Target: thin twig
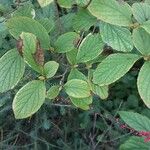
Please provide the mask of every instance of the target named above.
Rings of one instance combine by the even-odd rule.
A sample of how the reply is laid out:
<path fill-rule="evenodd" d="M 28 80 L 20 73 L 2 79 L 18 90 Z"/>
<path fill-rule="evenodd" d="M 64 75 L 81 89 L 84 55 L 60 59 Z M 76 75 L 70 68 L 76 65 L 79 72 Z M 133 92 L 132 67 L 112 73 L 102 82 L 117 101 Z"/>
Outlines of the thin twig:
<path fill-rule="evenodd" d="M 68 67 L 64 70 L 66 71 L 62 74 L 62 77 L 60 81 L 60 86 L 63 86 L 66 74 L 67 74 L 69 68 Z"/>
<path fill-rule="evenodd" d="M 105 132 L 103 132 L 101 140 L 102 139 L 106 136 L 106 135 L 109 130 L 110 132 L 111 127 L 112 129 L 113 121 L 110 126 L 109 126 Z M 118 108 L 118 109 L 115 114 L 112 118 L 115 118 L 117 116 L 118 112 L 120 109 L 123 103 L 123 102 L 122 100 Z M 99 142 L 102 142 L 100 141 L 98 141 L 95 146 L 95 150 L 97 146 L 98 146 Z"/>
<path fill-rule="evenodd" d="M 17 143 L 19 135 L 18 133 L 17 136 L 13 144 L 13 146 Z"/>
<path fill-rule="evenodd" d="M 71 105 L 58 104 L 51 104 L 51 106 L 62 107 L 68 107 L 73 109 L 77 109 Z"/>

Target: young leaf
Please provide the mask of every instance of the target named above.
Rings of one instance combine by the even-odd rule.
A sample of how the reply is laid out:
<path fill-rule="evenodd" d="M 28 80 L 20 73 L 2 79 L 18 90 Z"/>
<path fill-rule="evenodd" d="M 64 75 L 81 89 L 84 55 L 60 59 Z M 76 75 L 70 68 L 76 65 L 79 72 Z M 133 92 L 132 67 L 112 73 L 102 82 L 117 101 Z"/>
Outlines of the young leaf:
<path fill-rule="evenodd" d="M 150 131 L 150 119 L 147 118 L 147 117 L 137 113 L 131 112 L 120 111 L 119 114 L 125 123 L 131 127 L 132 128 L 138 131 Z"/>
<path fill-rule="evenodd" d="M 68 81 L 74 79 L 78 79 L 82 80 L 87 81 L 87 79 L 85 75 L 77 69 L 76 68 L 72 68 L 74 69 L 71 69 L 71 71 L 68 77 Z"/>
<path fill-rule="evenodd" d="M 149 150 L 150 146 L 150 143 L 149 142 L 145 142 L 143 138 L 141 137 L 139 137 L 133 136 L 129 138 L 125 143 L 120 146 L 119 150 Z"/>
<path fill-rule="evenodd" d="M 14 100 L 13 101 L 13 109 L 15 116 L 16 119 L 21 119 L 29 117 L 39 110 L 43 103 L 44 103 L 46 94 L 46 89 L 45 85 L 43 81 L 35 80 L 28 83 L 18 91 L 18 92 L 15 96 Z"/>
<path fill-rule="evenodd" d="M 101 86 L 106 85 L 108 85 L 116 81 L 122 77 L 122 76 L 126 74 L 133 65 L 140 57 L 138 55 L 134 54 L 112 54 L 102 61 L 98 66 L 93 75 L 93 82 Z"/>
<path fill-rule="evenodd" d="M 150 20 L 150 5 L 149 5 L 145 3 L 134 3 L 132 6 L 133 10 L 133 14 L 136 20 L 141 24 L 146 21 L 149 20 Z"/>
<path fill-rule="evenodd" d="M 71 80 L 70 80 L 66 83 L 64 87 L 67 94 L 72 97 L 77 98 L 85 98 L 90 96 L 91 95 L 90 90 L 90 88 L 87 82 L 83 80 L 79 79 L 73 79 Z"/>
<path fill-rule="evenodd" d="M 23 76 L 25 69 L 25 64 L 22 58 L 19 54 L 17 50 L 15 49 L 13 49 L 9 51 L 4 55 L 0 58 L 0 93 L 5 92 L 13 88 L 14 88 Z"/>
<path fill-rule="evenodd" d="M 133 42 L 138 51 L 142 53 L 141 54 L 145 55 L 149 55 L 150 53 L 150 48 L 149 44 L 150 40 L 150 34 L 146 32 L 143 28 L 136 28 L 138 29 L 134 29 L 133 32 Z"/>
<path fill-rule="evenodd" d="M 84 98 L 76 98 L 70 97 L 71 101 L 75 106 L 84 110 L 88 110 L 89 108 L 89 106 L 92 102 L 93 101 L 91 95 L 90 97 Z"/>
<path fill-rule="evenodd" d="M 49 49 L 50 45 L 49 40 L 50 42 L 49 36 L 45 28 L 37 21 L 27 17 L 15 17 L 13 18 L 12 18 L 7 21 L 7 25 L 11 34 L 17 39 L 19 39 L 19 37 L 22 32 L 26 32 L 33 33 L 39 40 L 41 44 L 41 47 L 47 49 Z"/>
<path fill-rule="evenodd" d="M 132 13 L 131 9 L 127 3 L 122 2 L 122 4 L 121 4 L 115 0 L 92 0 L 92 1 L 89 6 L 88 8 L 91 13 L 99 19 L 103 21 L 114 25 L 125 26 L 130 26 L 132 23 L 132 18 L 131 20 Z"/>
<path fill-rule="evenodd" d="M 58 69 L 59 65 L 57 62 L 53 61 L 51 61 L 47 62 L 44 66 L 44 71 L 47 78 L 49 78 L 53 77 L 56 73 Z"/>
<path fill-rule="evenodd" d="M 47 6 L 48 5 L 54 1 L 52 0 L 37 0 L 40 6 L 43 7 Z"/>
<path fill-rule="evenodd" d="M 131 32 L 127 29 L 122 27 L 117 26 L 102 22 L 100 24 L 101 34 L 103 41 L 113 48 L 114 49 L 118 51 L 129 52 L 133 49 L 133 44 L 131 36 Z"/>
<path fill-rule="evenodd" d="M 55 85 L 51 87 L 50 88 L 47 92 L 47 96 L 45 96 L 49 99 L 55 99 L 59 94 L 60 90 L 60 86 L 56 85 Z"/>
<path fill-rule="evenodd" d="M 101 99 L 107 99 L 109 95 L 108 90 L 109 90 L 108 86 L 101 86 L 93 84 L 92 86 L 92 90 L 94 94 L 98 95 Z"/>
<path fill-rule="evenodd" d="M 36 36 L 31 33 L 27 33 L 23 32 L 20 37 L 21 37 L 21 38 L 23 41 L 23 46 L 22 48 L 23 52 L 23 56 L 27 64 L 33 69 L 39 73 L 41 73 L 42 75 L 43 71 L 43 67 L 39 65 L 36 61 L 34 57 L 35 52 L 36 54 L 37 45 L 37 41 Z"/>
<path fill-rule="evenodd" d="M 102 53 L 104 45 L 104 44 L 101 38 L 100 34 L 93 34 L 95 35 L 89 34 L 82 42 L 79 48 L 78 55 L 77 53 L 77 58 L 76 58 L 78 63 L 82 62 L 86 62 L 92 60 Z"/>
<path fill-rule="evenodd" d="M 58 53 L 63 53 L 68 52 L 74 49 L 75 49 L 75 47 L 78 41 L 79 37 L 79 35 L 77 33 L 73 32 L 70 32 L 66 33 L 60 36 L 55 43 L 55 48 Z"/>
<path fill-rule="evenodd" d="M 146 61 L 140 71 L 137 81 L 138 90 L 141 97 L 147 107 L 150 108 L 150 83 L 149 85 L 150 81 L 150 75 L 149 77 L 150 69 L 150 63 L 148 60 L 147 63 Z"/>
<path fill-rule="evenodd" d="M 77 31 L 78 31 L 85 30 L 83 31 L 89 30 L 89 28 L 97 22 L 97 18 L 91 15 L 89 11 L 86 9 L 80 9 L 77 13 L 73 20 L 73 28 Z"/>

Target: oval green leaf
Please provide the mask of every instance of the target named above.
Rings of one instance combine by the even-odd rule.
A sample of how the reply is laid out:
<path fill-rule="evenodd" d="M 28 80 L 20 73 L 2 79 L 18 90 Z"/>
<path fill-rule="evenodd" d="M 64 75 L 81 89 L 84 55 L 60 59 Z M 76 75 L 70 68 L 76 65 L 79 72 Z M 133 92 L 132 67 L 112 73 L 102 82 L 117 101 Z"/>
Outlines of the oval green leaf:
<path fill-rule="evenodd" d="M 109 90 L 108 86 L 101 86 L 93 84 L 92 86 L 92 90 L 94 94 L 98 95 L 101 99 L 107 99 L 109 95 Z"/>
<path fill-rule="evenodd" d="M 132 54 L 112 54 L 102 61 L 98 66 L 93 75 L 93 82 L 101 86 L 106 85 L 108 85 L 116 81 L 122 77 L 122 76 L 126 74 L 133 65 L 140 57 L 138 55 Z"/>
<path fill-rule="evenodd" d="M 133 11 L 133 15 L 136 20 L 141 24 L 146 21 L 149 20 L 150 20 L 150 5 L 149 5 L 146 3 L 134 3 L 132 6 Z"/>
<path fill-rule="evenodd" d="M 133 42 L 135 46 L 140 53 L 144 55 L 150 55 L 150 48 L 149 44 L 150 40 L 150 34 L 146 32 L 143 28 L 136 28 L 138 29 L 134 29 L 133 32 Z"/>
<path fill-rule="evenodd" d="M 77 58 L 76 58 L 78 63 L 85 62 L 92 60 L 102 53 L 104 45 L 104 44 L 101 38 L 100 34 L 89 34 L 89 35 L 85 37 L 81 44 L 80 44 L 78 53 L 77 54 Z"/>
<path fill-rule="evenodd" d="M 66 83 L 64 87 L 67 94 L 72 97 L 77 98 L 85 98 L 90 96 L 91 95 L 90 90 L 90 88 L 87 82 L 79 79 L 74 79 L 70 80 Z"/>
<path fill-rule="evenodd" d="M 56 85 L 55 85 L 51 87 L 50 88 L 47 92 L 46 98 L 47 97 L 49 99 L 55 99 L 59 94 L 60 90 L 60 86 Z"/>
<path fill-rule="evenodd" d="M 13 88 L 14 88 L 23 76 L 25 69 L 25 64 L 22 58 L 19 54 L 17 50 L 15 49 L 13 49 L 9 51 L 0 58 L 0 93 L 5 92 Z"/>
<path fill-rule="evenodd" d="M 132 12 L 130 6 L 123 2 L 120 3 L 115 0 L 92 0 L 92 1 L 88 8 L 89 10 L 94 16 L 103 21 L 114 25 L 125 26 L 130 26 L 132 23 L 132 18 L 131 20 Z"/>
<path fill-rule="evenodd" d="M 57 62 L 53 61 L 51 61 L 47 62 L 44 66 L 44 70 L 46 78 L 50 78 L 54 76 L 56 73 L 58 69 L 59 65 Z"/>
<path fill-rule="evenodd" d="M 149 77 L 150 69 L 150 62 L 148 61 L 146 62 L 145 62 L 140 71 L 138 76 L 137 83 L 139 93 L 142 99 L 147 107 L 150 108 L 150 83 L 149 85 L 150 81 L 150 75 Z"/>
<path fill-rule="evenodd" d="M 118 51 L 129 52 L 133 49 L 133 44 L 131 36 L 131 32 L 126 28 L 121 27 L 113 25 L 107 23 L 101 22 L 100 24 L 101 34 L 103 41 L 113 48 L 114 49 Z"/>
<path fill-rule="evenodd" d="M 78 41 L 79 37 L 79 35 L 77 33 L 73 32 L 70 32 L 66 33 L 60 36 L 59 37 L 55 43 L 55 48 L 56 52 L 61 53 L 69 52 L 70 51 L 74 49 L 75 49 L 75 47 Z"/>
<path fill-rule="evenodd" d="M 92 104 L 93 99 L 92 99 L 91 95 L 90 97 L 84 98 L 76 98 L 70 97 L 71 101 L 73 104 L 74 105 L 79 108 L 84 109 L 82 110 L 86 110 L 90 109 L 89 105 Z"/>
<path fill-rule="evenodd" d="M 43 103 L 44 103 L 46 95 L 46 88 L 44 82 L 39 80 L 35 80 L 28 83 L 18 91 L 18 92 L 15 96 L 14 100 L 13 101 L 13 109 L 15 116 L 16 119 L 21 119 L 29 117 L 39 110 Z"/>

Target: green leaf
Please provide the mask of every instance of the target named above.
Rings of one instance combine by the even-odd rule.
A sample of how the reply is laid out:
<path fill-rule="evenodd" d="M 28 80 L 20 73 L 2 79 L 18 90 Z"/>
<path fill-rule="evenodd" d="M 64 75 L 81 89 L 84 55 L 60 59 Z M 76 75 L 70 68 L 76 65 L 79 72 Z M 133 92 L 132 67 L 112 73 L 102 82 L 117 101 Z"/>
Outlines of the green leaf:
<path fill-rule="evenodd" d="M 11 34 L 17 39 L 19 39 L 20 34 L 23 32 L 27 32 L 32 33 L 39 39 L 41 43 L 41 47 L 47 49 L 49 49 L 50 45 L 49 40 L 50 42 L 49 36 L 46 30 L 39 22 L 27 17 L 16 17 L 12 18 L 7 21 L 7 25 L 9 29 Z"/>
<path fill-rule="evenodd" d="M 46 89 L 45 85 L 43 81 L 35 80 L 28 83 L 18 91 L 18 92 L 15 96 L 14 100 L 13 101 L 13 109 L 15 116 L 16 119 L 21 119 L 29 117 L 39 110 L 43 103 L 44 103 L 46 94 Z"/>
<path fill-rule="evenodd" d="M 37 63 L 35 60 L 34 55 L 36 51 L 37 45 L 36 47 L 37 41 L 36 37 L 35 35 L 31 33 L 27 33 L 23 32 L 20 36 L 23 41 L 23 56 L 27 64 L 33 69 L 39 73 L 41 73 L 42 75 L 43 71 L 43 67 L 38 64 Z"/>
<path fill-rule="evenodd" d="M 93 82 L 101 86 L 106 85 L 108 85 L 116 81 L 126 74 L 133 65 L 140 57 L 138 55 L 132 54 L 114 54 L 110 55 L 99 64 L 93 75 Z"/>
<path fill-rule="evenodd" d="M 127 3 L 122 2 L 120 3 L 115 0 L 92 0 L 92 1 L 88 8 L 91 13 L 99 19 L 103 21 L 114 25 L 125 26 L 130 26 L 132 23 L 132 18 L 131 20 L 132 13 L 131 9 Z"/>
<path fill-rule="evenodd" d="M 5 92 L 13 88 L 14 88 L 23 76 L 25 69 L 25 64 L 22 58 L 19 54 L 17 50 L 15 49 L 13 49 L 9 51 L 0 58 L 0 93 Z"/>
<path fill-rule="evenodd" d="M 43 24 L 43 27 L 47 30 L 48 34 L 52 29 L 54 26 L 54 21 L 51 19 L 45 18 L 41 18 L 43 19 L 39 19 L 38 21 L 42 26 Z"/>
<path fill-rule="evenodd" d="M 132 128 L 136 130 L 137 131 L 150 131 L 150 119 L 147 118 L 147 117 L 137 113 L 132 112 L 120 111 L 119 114 L 125 123 L 131 127 Z"/>
<path fill-rule="evenodd" d="M 144 28 L 150 35 L 150 20 L 145 22 L 144 22 L 141 27 Z"/>
<path fill-rule="evenodd" d="M 86 98 L 80 98 L 82 99 L 70 97 L 71 101 L 73 104 L 74 105 L 79 108 L 83 109 L 84 110 L 88 110 L 89 109 L 89 105 L 92 104 L 92 100 L 93 101 L 91 96 Z"/>
<path fill-rule="evenodd" d="M 73 79 L 71 80 L 70 80 L 66 83 L 64 87 L 67 94 L 72 97 L 77 98 L 85 98 L 90 96 L 91 95 L 90 90 L 90 88 L 87 82 L 83 80 L 77 79 Z"/>
<path fill-rule="evenodd" d="M 108 86 L 104 86 L 94 85 L 93 83 L 92 88 L 92 90 L 94 94 L 98 95 L 101 99 L 107 99 L 109 95 L 108 90 L 109 92 L 109 90 Z"/>
<path fill-rule="evenodd" d="M 87 79 L 85 75 L 77 69 L 76 68 L 72 68 L 74 69 L 71 69 L 71 71 L 68 77 L 68 80 L 77 79 L 78 79 L 82 80 L 87 81 Z"/>
<path fill-rule="evenodd" d="M 37 0 L 40 6 L 43 7 L 47 6 L 48 5 L 54 1 L 52 0 Z"/>
<path fill-rule="evenodd" d="M 77 33 L 73 32 L 69 32 L 67 33 L 66 33 L 60 36 L 55 43 L 55 46 L 56 52 L 61 53 L 69 52 L 70 51 L 74 49 L 77 42 L 78 42 L 79 36 Z"/>
<path fill-rule="evenodd" d="M 56 73 L 59 67 L 59 64 L 57 62 L 53 61 L 51 61 L 47 62 L 44 66 L 44 71 L 47 78 L 49 78 L 53 77 Z"/>
<path fill-rule="evenodd" d="M 136 20 L 141 24 L 146 21 L 149 20 L 150 20 L 150 5 L 149 5 L 145 3 L 134 3 L 132 6 L 133 10 L 133 14 Z"/>
<path fill-rule="evenodd" d="M 52 86 L 47 92 L 47 98 L 50 99 L 55 99 L 59 94 L 60 90 L 60 86 L 56 85 Z"/>
<path fill-rule="evenodd" d="M 133 32 L 133 42 L 138 51 L 142 53 L 141 54 L 145 55 L 149 55 L 150 53 L 150 48 L 149 44 L 150 38 L 150 34 L 146 32 L 143 28 L 136 28 L 138 29 L 134 29 Z"/>
<path fill-rule="evenodd" d="M 103 41 L 113 48 L 114 49 L 118 51 L 129 52 L 133 49 L 133 44 L 131 36 L 131 32 L 127 29 L 122 27 L 117 26 L 102 22 L 100 24 L 101 34 Z"/>
<path fill-rule="evenodd" d="M 119 150 L 149 150 L 150 146 L 150 143 L 149 142 L 145 142 L 143 138 L 141 137 L 139 137 L 133 136 L 129 138 L 125 143 L 120 146 Z"/>
<path fill-rule="evenodd" d="M 138 90 L 141 97 L 147 107 L 150 108 L 150 83 L 149 85 L 150 81 L 150 75 L 149 77 L 150 69 L 150 62 L 148 61 L 146 62 L 145 62 L 140 71 L 139 74 L 137 81 Z"/>
<path fill-rule="evenodd" d="M 73 1 L 71 0 L 57 0 L 57 1 L 61 7 L 70 8 L 72 7 Z"/>
<path fill-rule="evenodd" d="M 73 20 L 73 28 L 77 31 L 85 30 L 83 31 L 89 30 L 89 28 L 95 24 L 96 24 L 97 20 L 97 18 L 96 18 L 90 14 L 90 12 L 86 9 L 80 9 L 77 13 Z"/>
<path fill-rule="evenodd" d="M 82 42 L 79 47 L 79 52 L 78 50 L 77 58 L 76 58 L 78 63 L 82 62 L 86 62 L 92 60 L 102 53 L 104 45 L 104 44 L 101 38 L 100 34 L 89 34 Z"/>
<path fill-rule="evenodd" d="M 75 65 L 77 63 L 76 58 L 78 51 L 77 49 L 74 49 L 66 53 L 66 56 L 68 61 L 71 65 Z"/>
<path fill-rule="evenodd" d="M 35 16 L 35 10 L 33 9 L 33 5 L 29 3 L 26 4 L 20 7 L 13 13 L 13 17 L 17 17 L 22 16 L 32 18 L 36 17 Z"/>

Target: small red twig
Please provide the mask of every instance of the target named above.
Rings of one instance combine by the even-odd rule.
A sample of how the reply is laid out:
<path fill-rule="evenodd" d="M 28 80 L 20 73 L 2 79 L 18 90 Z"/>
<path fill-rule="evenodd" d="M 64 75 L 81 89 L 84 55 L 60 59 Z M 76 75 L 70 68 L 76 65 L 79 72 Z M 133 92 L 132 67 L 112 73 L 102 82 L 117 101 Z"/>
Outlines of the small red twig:
<path fill-rule="evenodd" d="M 127 125 L 125 124 L 121 124 L 120 127 L 122 129 L 127 129 L 131 131 L 129 132 L 132 132 L 135 136 L 144 137 L 144 142 L 150 142 L 150 131 L 136 131 L 135 129 L 131 128 Z M 117 117 L 116 122 L 119 123 L 119 119 Z"/>

